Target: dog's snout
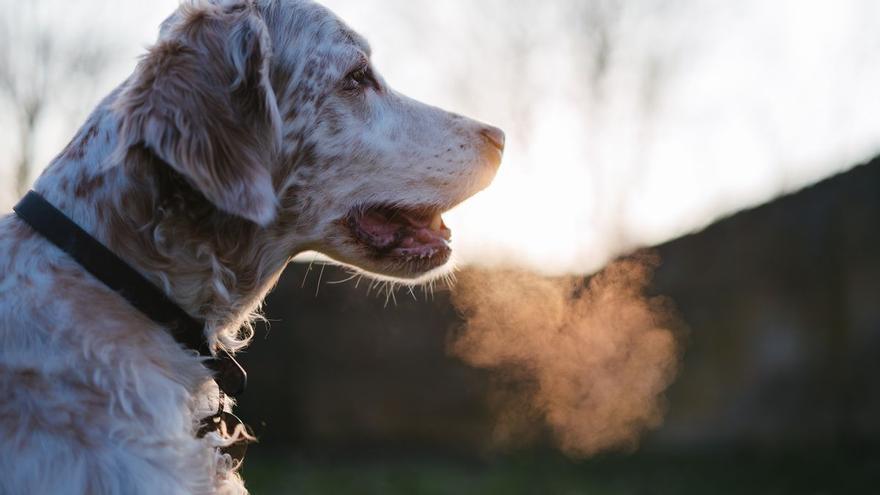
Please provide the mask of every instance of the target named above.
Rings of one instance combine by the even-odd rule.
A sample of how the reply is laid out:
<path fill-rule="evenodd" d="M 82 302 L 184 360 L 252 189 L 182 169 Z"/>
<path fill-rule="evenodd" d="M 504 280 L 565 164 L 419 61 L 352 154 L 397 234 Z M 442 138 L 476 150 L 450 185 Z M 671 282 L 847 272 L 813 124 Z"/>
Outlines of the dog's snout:
<path fill-rule="evenodd" d="M 504 131 L 498 128 L 490 126 L 485 126 L 479 133 L 493 146 L 501 152 L 503 152 L 505 148 L 506 138 Z"/>

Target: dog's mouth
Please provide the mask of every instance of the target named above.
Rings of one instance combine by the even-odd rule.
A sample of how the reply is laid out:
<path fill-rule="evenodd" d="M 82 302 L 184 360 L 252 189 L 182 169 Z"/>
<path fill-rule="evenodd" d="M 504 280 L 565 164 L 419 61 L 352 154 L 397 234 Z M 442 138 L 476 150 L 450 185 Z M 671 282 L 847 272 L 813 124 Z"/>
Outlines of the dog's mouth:
<path fill-rule="evenodd" d="M 358 208 L 349 214 L 346 222 L 354 238 L 369 249 L 374 256 L 399 262 L 418 263 L 421 270 L 427 271 L 445 264 L 451 256 L 451 231 L 445 224 L 440 210 L 428 207 L 405 207 L 381 205 L 365 208 Z"/>

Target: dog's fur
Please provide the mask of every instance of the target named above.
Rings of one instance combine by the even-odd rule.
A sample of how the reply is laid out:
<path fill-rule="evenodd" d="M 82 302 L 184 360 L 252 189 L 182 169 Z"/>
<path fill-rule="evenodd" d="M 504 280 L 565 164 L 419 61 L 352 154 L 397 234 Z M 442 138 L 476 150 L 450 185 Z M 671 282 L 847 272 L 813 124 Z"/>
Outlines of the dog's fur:
<path fill-rule="evenodd" d="M 319 250 L 344 263 L 389 276 L 415 278 L 431 267 L 372 255 L 347 232 L 342 218 L 357 208 L 376 203 L 448 209 L 489 184 L 500 161 L 499 130 L 407 99 L 391 90 L 378 75 L 353 90 L 347 74 L 370 61 L 367 43 L 323 7 L 305 0 L 188 0 L 163 24 L 158 41 L 142 59 L 134 74 L 100 104 L 67 148 L 49 166 L 33 188 L 161 288 L 186 311 L 207 321 L 206 335 L 212 343 L 234 352 L 246 345 L 250 336 L 242 331 L 293 255 L 305 250 Z M 234 463 L 215 448 L 232 440 L 216 434 L 196 439 L 198 421 L 216 407 L 217 391 L 200 359 L 11 214 L 0 220 L 0 464 L 1 494 L 172 494 L 245 493 Z"/>

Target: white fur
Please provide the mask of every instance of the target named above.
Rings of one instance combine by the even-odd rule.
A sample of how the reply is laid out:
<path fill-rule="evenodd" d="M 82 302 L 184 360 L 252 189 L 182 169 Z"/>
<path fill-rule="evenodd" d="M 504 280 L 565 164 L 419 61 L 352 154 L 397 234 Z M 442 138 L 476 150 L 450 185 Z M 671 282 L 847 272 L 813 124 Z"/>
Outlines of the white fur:
<path fill-rule="evenodd" d="M 312 248 L 381 275 L 416 277 L 417 269 L 371 260 L 348 236 L 338 221 L 353 209 L 373 203 L 450 208 L 490 183 L 500 160 L 499 150 L 486 141 L 484 125 L 407 99 L 393 91 L 376 75 L 381 87 L 353 95 L 337 89 L 348 73 L 370 54 L 366 43 L 323 7 L 305 0 L 194 0 L 186 2 L 162 26 L 159 40 L 130 79 L 100 104 L 68 147 L 46 170 L 33 188 L 161 288 L 186 311 L 207 321 L 206 335 L 211 343 L 234 352 L 247 344 L 250 336 L 238 330 L 249 322 L 293 254 Z M 194 435 L 200 420 L 217 408 L 217 390 L 199 357 L 181 346 L 163 329 L 82 270 L 75 262 L 11 215 L 0 219 L 0 430 L 0 494 L 246 494 L 235 465 L 216 448 L 233 440 L 212 434 L 201 440 Z M 218 120 L 168 103 L 189 93 L 161 92 L 155 88 L 202 87 L 204 80 L 171 79 L 163 64 L 178 61 L 170 47 L 186 45 L 195 29 L 222 30 L 202 33 L 208 50 L 217 39 L 227 56 L 209 58 L 217 74 L 239 74 L 217 91 L 232 102 L 261 101 L 259 110 L 234 107 L 255 124 L 244 129 L 261 135 L 243 135 L 240 129 L 216 129 L 229 135 L 228 141 L 195 124 L 199 117 Z M 168 165 L 205 196 L 189 196 L 183 206 L 170 200 L 160 177 Z M 250 162 L 219 172 L 215 163 L 232 150 Z M 259 84 L 247 86 L 250 68 L 257 67 Z M 261 92 L 252 99 L 236 100 L 244 90 Z M 197 203 L 202 218 L 185 208 Z"/>

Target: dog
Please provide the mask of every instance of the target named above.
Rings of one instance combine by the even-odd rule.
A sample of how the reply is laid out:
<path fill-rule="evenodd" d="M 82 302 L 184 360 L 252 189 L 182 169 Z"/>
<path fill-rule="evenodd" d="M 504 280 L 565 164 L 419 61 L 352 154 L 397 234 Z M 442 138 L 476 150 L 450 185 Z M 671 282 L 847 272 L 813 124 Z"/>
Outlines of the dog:
<path fill-rule="evenodd" d="M 308 0 L 186 0 L 161 26 L 158 40 L 140 60 L 133 74 L 101 102 L 70 143 L 48 166 L 32 189 L 154 285 L 183 310 L 204 323 L 204 337 L 213 349 L 235 354 L 250 342 L 249 323 L 291 259 L 303 251 L 318 251 L 346 265 L 380 276 L 417 282 L 444 273 L 450 262 L 450 234 L 441 215 L 489 185 L 500 166 L 505 138 L 501 130 L 412 100 L 392 90 L 372 65 L 370 45 L 326 8 Z M 247 434 L 215 431 L 198 438 L 199 423 L 219 406 L 228 412 L 234 401 L 220 393 L 204 360 L 175 340 L 168 330 L 137 309 L 15 214 L 0 218 L 0 464 L 0 494 L 246 494 L 236 461 L 221 449 Z"/>

